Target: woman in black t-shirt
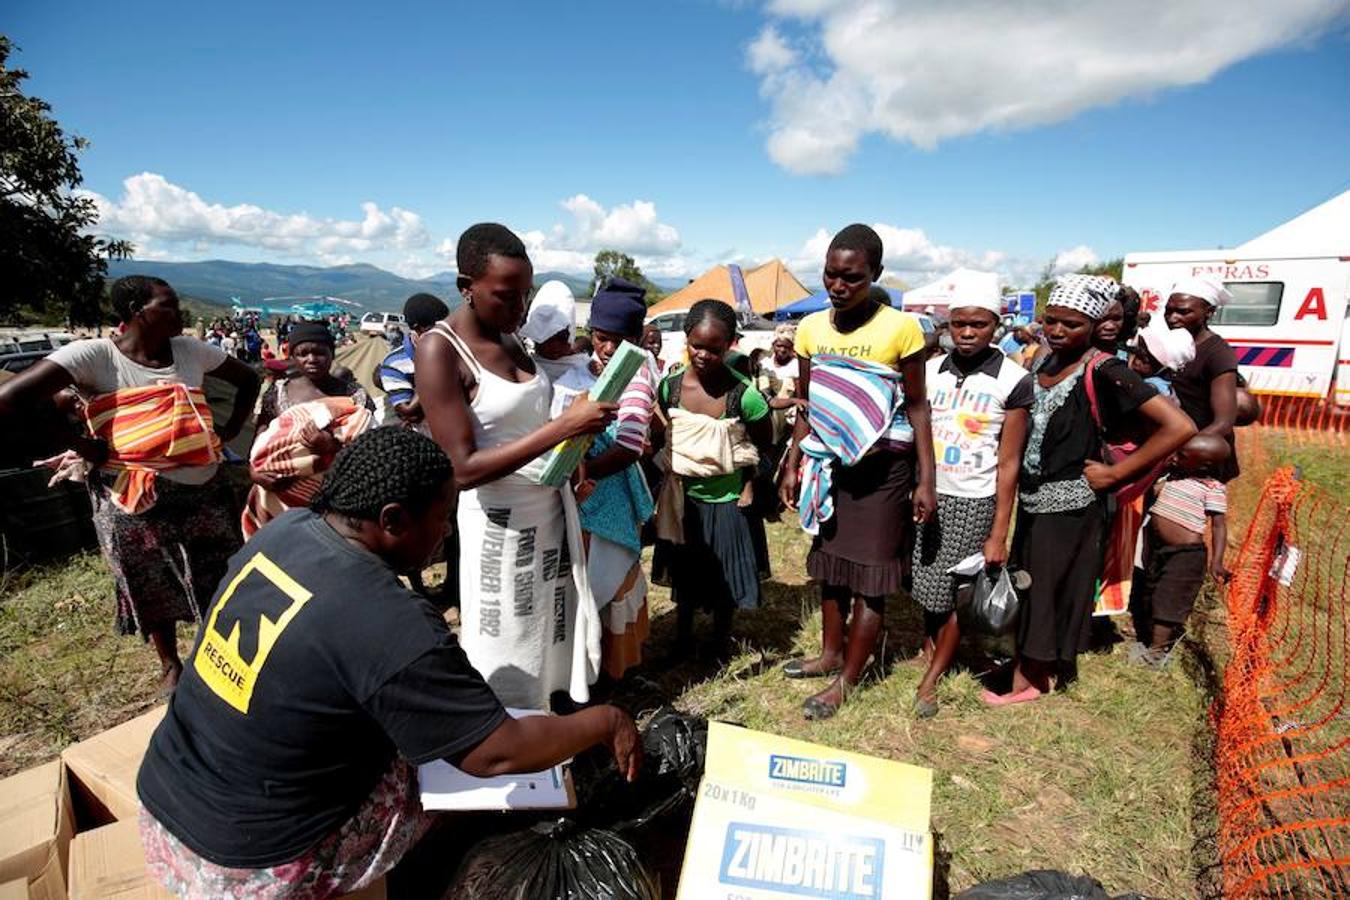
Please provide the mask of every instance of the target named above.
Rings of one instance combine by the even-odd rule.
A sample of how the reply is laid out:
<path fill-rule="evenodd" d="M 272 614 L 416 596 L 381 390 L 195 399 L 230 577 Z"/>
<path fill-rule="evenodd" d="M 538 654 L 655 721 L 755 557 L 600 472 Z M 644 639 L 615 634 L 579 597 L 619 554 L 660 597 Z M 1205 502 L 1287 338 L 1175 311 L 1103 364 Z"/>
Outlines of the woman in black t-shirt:
<path fill-rule="evenodd" d="M 165 718 L 153 736 L 138 777 L 142 839 L 150 872 L 176 894 L 198 897 L 328 897 L 360 889 L 382 876 L 418 840 L 432 821 L 420 806 L 414 766 L 440 758 L 476 776 L 544 770 L 593 745 L 606 744 L 630 781 L 641 763 L 641 746 L 630 717 L 613 706 L 596 706 L 570 716 L 510 718 L 430 603 L 404 587 L 398 575 L 421 567 L 444 536 L 452 488 L 450 462 L 431 439 L 401 427 L 371 430 L 340 451 L 311 509 L 293 509 L 271 521 L 231 560 Z"/>
<path fill-rule="evenodd" d="M 1182 409 L 1194 422 L 1200 433 L 1222 438 L 1229 444 L 1230 452 L 1226 460 L 1216 466 L 1216 478 L 1226 483 L 1237 477 L 1240 471 L 1236 454 L 1234 432 L 1238 411 L 1237 379 L 1238 369 L 1236 354 L 1225 340 L 1209 329 L 1209 323 L 1218 308 L 1231 299 L 1231 295 L 1222 284 L 1207 278 L 1189 278 L 1174 285 L 1165 307 L 1165 319 L 1170 328 L 1184 328 L 1192 334 L 1195 342 L 1195 358 L 1174 375 L 1173 388 Z"/>
<path fill-rule="evenodd" d="M 1011 692 L 1001 696 L 985 690 L 984 702 L 997 706 L 1034 700 L 1049 689 L 1052 674 L 1062 687 L 1076 676 L 1076 656 L 1088 645 L 1095 584 L 1102 567 L 1106 514 L 1104 498 L 1106 491 L 1143 473 L 1182 444 L 1196 431 L 1184 415 L 1147 385 L 1119 359 L 1091 350 L 1095 325 L 1117 294 L 1116 281 L 1100 276 L 1073 275 L 1060 279 L 1051 293 L 1045 313 L 1045 334 L 1051 351 L 1036 368 L 1030 428 L 1019 485 L 1019 512 L 1012 559 L 1032 575 L 1019 620 L 1016 665 Z M 1155 426 L 1150 437 L 1127 458 L 1109 465 L 1102 461 L 1102 436 L 1085 383 L 1091 377 L 1102 424 L 1111 432 L 1139 417 Z"/>

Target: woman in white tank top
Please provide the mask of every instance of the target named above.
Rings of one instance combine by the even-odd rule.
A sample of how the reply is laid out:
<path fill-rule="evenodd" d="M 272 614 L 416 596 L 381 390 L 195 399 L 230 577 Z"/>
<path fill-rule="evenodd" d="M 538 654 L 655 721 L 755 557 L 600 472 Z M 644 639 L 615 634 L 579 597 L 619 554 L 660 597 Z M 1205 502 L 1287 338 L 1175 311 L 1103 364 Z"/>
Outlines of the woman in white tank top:
<path fill-rule="evenodd" d="M 522 243 L 503 225 L 474 225 L 461 236 L 458 249 L 459 287 L 465 302 L 416 344 L 417 389 L 432 435 L 451 458 L 461 494 L 456 522 L 460 531 L 461 645 L 505 705 L 547 710 L 551 692 L 566 689 L 577 702 L 588 700 L 588 685 L 598 673 L 600 630 L 596 611 L 586 583 L 579 527 L 570 485 L 560 490 L 538 484 L 542 455 L 563 439 L 603 431 L 618 407 L 580 398 L 555 420 L 549 416 L 550 382 L 536 369 L 514 332 L 523 320 L 534 273 Z"/>

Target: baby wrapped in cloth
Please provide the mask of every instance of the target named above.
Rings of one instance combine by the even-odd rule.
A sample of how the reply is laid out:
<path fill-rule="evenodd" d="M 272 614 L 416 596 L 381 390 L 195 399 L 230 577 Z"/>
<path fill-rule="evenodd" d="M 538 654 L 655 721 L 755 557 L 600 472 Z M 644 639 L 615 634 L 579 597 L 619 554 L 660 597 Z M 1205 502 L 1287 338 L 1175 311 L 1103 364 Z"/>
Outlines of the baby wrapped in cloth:
<path fill-rule="evenodd" d="M 291 479 L 283 488 L 273 491 L 254 484 L 241 517 L 241 528 L 246 539 L 273 518 L 290 508 L 308 505 L 320 486 L 323 474 L 331 465 L 338 449 L 369 429 L 374 422 L 371 412 L 348 397 L 330 397 L 302 403 L 284 410 L 257 438 L 250 453 L 250 466 L 253 472 Z"/>

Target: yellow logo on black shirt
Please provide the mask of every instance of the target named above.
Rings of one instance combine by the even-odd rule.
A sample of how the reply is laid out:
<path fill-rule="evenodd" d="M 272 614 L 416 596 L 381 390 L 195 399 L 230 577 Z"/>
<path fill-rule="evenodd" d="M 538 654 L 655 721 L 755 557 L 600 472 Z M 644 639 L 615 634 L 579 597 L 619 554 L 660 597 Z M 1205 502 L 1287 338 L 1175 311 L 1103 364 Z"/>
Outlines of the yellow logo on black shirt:
<path fill-rule="evenodd" d="M 194 658 L 194 668 L 203 681 L 222 699 L 241 712 L 247 714 L 256 679 L 279 636 L 313 595 L 259 551 L 251 558 L 228 584 L 205 626 L 203 637 Z M 254 573 L 267 581 L 267 586 L 251 585 L 240 594 L 234 608 L 229 607 L 244 580 Z"/>

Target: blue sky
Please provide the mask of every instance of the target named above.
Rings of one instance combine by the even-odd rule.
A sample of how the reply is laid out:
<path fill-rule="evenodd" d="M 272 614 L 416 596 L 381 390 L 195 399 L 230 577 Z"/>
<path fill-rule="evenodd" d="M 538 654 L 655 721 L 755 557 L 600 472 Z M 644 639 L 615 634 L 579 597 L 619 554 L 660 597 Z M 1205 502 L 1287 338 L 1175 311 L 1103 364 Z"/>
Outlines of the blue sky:
<path fill-rule="evenodd" d="M 81 159 L 87 188 L 100 196 L 104 231 L 134 240 L 144 257 L 319 263 L 368 261 L 414 276 L 451 267 L 454 239 L 467 223 L 502 220 L 524 235 L 539 268 L 583 269 L 600 246 L 626 248 L 654 275 L 688 277 L 716 262 L 785 258 L 805 279 L 817 272 L 824 234 L 855 219 L 884 226 L 888 264 L 913 284 L 960 263 L 992 268 L 1019 282 L 1058 255 L 1063 266 L 1138 251 L 1238 244 L 1350 186 L 1350 1 L 1253 2 L 1241 17 L 1217 0 L 1141 0 L 1124 16 L 1118 3 L 1033 0 L 1006 5 L 930 0 L 609 3 L 233 4 L 133 3 L 103 14 L 84 4 L 12 0 L 0 14 L 0 27 L 21 49 L 10 63 L 30 70 L 29 91 L 50 101 L 61 124 L 93 141 Z"/>

